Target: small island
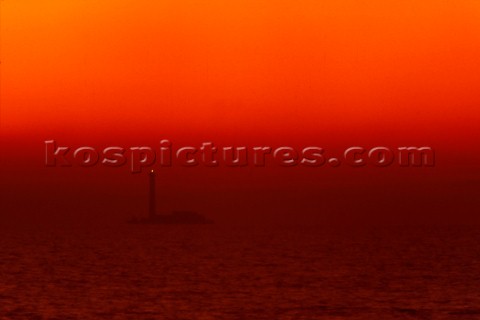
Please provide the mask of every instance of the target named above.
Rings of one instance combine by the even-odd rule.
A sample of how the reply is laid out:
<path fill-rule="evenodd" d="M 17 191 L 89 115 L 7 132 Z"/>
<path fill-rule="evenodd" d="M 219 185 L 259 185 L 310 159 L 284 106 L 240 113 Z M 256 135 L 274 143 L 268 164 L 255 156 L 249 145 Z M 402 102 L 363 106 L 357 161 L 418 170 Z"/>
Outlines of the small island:
<path fill-rule="evenodd" d="M 156 177 L 155 173 L 152 169 L 149 175 L 149 213 L 147 217 L 143 218 L 133 218 L 127 222 L 134 224 L 212 224 L 213 221 L 196 212 L 188 211 L 174 211 L 169 214 L 156 214 Z"/>

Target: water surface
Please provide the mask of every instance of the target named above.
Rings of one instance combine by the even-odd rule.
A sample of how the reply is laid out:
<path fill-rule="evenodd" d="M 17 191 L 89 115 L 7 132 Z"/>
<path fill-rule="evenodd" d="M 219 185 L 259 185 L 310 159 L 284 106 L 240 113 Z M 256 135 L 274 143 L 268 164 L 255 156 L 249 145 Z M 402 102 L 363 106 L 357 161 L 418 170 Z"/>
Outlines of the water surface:
<path fill-rule="evenodd" d="M 230 227 L 218 225 L 198 226 L 145 226 L 120 224 L 106 227 L 69 226 L 12 228 L 1 226 L 0 267 L 0 319 L 333 319 L 480 319 L 480 229 L 452 227 L 396 227 L 363 229 L 315 227 Z"/>

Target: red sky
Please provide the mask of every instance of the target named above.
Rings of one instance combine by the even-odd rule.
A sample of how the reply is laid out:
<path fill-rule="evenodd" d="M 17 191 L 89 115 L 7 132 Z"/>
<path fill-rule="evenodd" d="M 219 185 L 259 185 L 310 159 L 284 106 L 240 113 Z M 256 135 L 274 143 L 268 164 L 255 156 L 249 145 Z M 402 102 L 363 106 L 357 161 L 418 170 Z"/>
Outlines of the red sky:
<path fill-rule="evenodd" d="M 428 145 L 437 151 L 437 168 L 401 171 L 396 169 L 352 171 L 344 168 L 241 170 L 172 169 L 162 174 L 168 206 L 198 208 L 229 220 L 229 212 L 247 212 L 256 217 L 277 212 L 290 216 L 296 210 L 322 216 L 325 212 L 348 211 L 359 201 L 364 203 L 358 217 L 374 210 L 387 210 L 399 203 L 450 206 L 470 215 L 479 208 L 472 199 L 478 196 L 480 154 L 475 147 L 480 137 L 480 93 L 480 1 L 235 1 L 123 1 L 6 0 L 1 2 L 1 86 L 0 131 L 2 139 L 2 201 L 9 214 L 38 211 L 39 215 L 75 211 L 85 214 L 99 208 L 110 217 L 123 217 L 143 206 L 143 176 L 131 176 L 126 170 L 44 168 L 43 140 L 54 139 L 64 145 L 153 145 L 165 137 L 179 144 L 196 144 L 207 139 L 222 144 L 318 145 L 330 149 L 340 149 L 355 145 Z M 441 215 L 456 216 L 455 209 L 445 210 Z M 401 218 L 407 209 L 399 209 Z"/>

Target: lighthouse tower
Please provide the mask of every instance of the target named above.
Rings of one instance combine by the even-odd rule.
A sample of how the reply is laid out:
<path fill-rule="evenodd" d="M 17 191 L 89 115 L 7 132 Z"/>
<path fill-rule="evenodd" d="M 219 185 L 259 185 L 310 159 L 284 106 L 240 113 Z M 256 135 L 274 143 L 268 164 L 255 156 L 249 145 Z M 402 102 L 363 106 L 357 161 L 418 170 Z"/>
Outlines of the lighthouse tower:
<path fill-rule="evenodd" d="M 154 219 L 156 215 L 156 194 L 155 190 L 156 176 L 154 170 L 150 170 L 152 171 L 149 174 L 149 189 L 150 187 L 149 194 L 149 217 L 150 219 Z"/>

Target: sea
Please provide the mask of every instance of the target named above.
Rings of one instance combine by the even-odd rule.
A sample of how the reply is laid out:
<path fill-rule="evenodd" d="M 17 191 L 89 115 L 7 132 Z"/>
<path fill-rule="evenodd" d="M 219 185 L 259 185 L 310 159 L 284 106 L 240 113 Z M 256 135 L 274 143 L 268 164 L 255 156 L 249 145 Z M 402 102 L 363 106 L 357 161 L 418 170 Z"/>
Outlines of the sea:
<path fill-rule="evenodd" d="M 0 225 L 0 319 L 253 319 L 352 319 L 480 319 L 480 228 L 471 226 L 389 226 L 385 227 L 295 226 L 176 225 L 132 225 L 121 223 L 113 225 L 23 226 Z"/>

